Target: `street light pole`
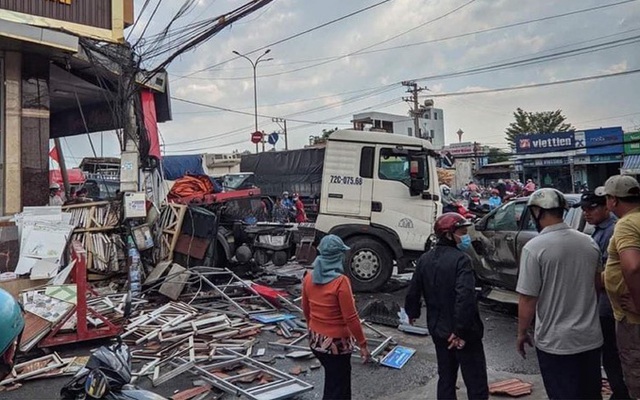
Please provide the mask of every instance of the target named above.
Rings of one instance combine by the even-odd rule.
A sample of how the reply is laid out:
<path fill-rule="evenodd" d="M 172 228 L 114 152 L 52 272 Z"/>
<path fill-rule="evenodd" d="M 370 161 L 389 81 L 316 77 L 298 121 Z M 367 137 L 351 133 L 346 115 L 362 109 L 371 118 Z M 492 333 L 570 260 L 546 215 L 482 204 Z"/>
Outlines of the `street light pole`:
<path fill-rule="evenodd" d="M 258 114 L 257 91 L 257 74 L 256 72 L 257 66 L 261 61 L 264 62 L 273 60 L 273 58 L 269 58 L 263 59 L 263 57 L 269 53 L 271 49 L 268 49 L 254 61 L 248 57 L 234 50 L 232 53 L 249 61 L 252 66 L 253 72 L 254 94 L 254 116 L 255 132 L 259 132 L 258 125 Z M 263 136 L 262 143 L 262 151 L 265 152 L 265 142 Z M 256 143 L 256 153 L 258 153 L 258 143 Z"/>

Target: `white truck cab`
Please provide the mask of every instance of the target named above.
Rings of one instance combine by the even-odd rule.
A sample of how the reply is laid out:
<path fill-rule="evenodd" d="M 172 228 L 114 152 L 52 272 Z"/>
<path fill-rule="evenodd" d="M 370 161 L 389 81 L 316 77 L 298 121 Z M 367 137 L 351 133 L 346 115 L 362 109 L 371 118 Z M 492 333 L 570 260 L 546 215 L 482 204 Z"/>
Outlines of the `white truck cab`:
<path fill-rule="evenodd" d="M 395 263 L 400 271 L 429 248 L 432 240 L 433 224 L 442 211 L 439 199 L 439 186 L 436 168 L 436 155 L 430 142 L 423 139 L 394 134 L 349 130 L 341 130 L 333 133 L 328 140 L 324 159 L 320 208 L 315 229 L 322 234 L 335 234 L 341 237 L 351 249 L 346 260 L 346 273 L 350 276 L 353 288 L 359 291 L 372 291 L 381 287 L 390 278 Z"/>

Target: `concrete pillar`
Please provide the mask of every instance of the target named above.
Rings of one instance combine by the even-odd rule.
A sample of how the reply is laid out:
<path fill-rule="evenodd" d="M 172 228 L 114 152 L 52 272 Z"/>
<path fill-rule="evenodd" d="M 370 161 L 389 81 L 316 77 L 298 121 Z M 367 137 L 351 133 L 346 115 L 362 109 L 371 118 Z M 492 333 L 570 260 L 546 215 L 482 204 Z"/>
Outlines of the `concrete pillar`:
<path fill-rule="evenodd" d="M 49 171 L 48 153 L 49 149 L 49 129 L 50 107 L 49 84 L 50 64 L 47 58 L 32 54 L 23 54 L 22 71 L 22 102 L 21 137 L 22 149 L 21 153 L 22 159 L 22 180 L 21 184 L 22 200 L 22 206 L 42 206 L 48 204 Z"/>
<path fill-rule="evenodd" d="M 22 100 L 21 89 L 21 81 L 22 57 L 20 53 L 14 52 L 6 52 L 4 56 L 5 88 L 4 99 L 5 111 L 4 153 L 5 167 L 5 172 L 3 189 L 4 199 L 4 208 L 0 213 L 4 210 L 4 214 L 12 214 L 20 212 L 22 208 L 22 198 L 21 193 L 22 181 L 21 158 L 21 118 L 22 114 L 21 109 Z"/>

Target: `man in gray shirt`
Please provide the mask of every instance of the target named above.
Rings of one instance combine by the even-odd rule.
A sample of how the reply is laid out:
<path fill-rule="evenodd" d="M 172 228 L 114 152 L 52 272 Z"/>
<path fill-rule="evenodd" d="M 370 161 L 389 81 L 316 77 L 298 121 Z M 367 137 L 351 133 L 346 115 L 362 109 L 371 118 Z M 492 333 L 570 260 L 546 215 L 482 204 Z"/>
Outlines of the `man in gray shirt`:
<path fill-rule="evenodd" d="M 544 188 L 533 193 L 528 202 L 530 214 L 540 234 L 525 245 L 522 251 L 517 291 L 520 295 L 517 349 L 525 358 L 525 344 L 533 345 L 528 330 L 535 316 L 535 345 L 541 372 L 549 399 L 601 399 L 600 349 L 603 339 L 599 321 L 597 288 L 600 284 L 602 265 L 600 250 L 590 237 L 571 228 L 562 221 L 568 204 L 562 193 L 554 189 Z"/>

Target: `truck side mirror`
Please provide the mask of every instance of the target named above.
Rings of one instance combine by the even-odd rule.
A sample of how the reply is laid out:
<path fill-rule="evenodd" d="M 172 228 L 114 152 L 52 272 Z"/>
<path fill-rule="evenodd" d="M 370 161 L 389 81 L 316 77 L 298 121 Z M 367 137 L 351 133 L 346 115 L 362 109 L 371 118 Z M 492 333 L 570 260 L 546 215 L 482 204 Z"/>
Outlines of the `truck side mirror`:
<path fill-rule="evenodd" d="M 422 194 L 425 188 L 424 179 L 411 178 L 410 191 L 410 195 L 413 196 L 418 196 Z"/>

